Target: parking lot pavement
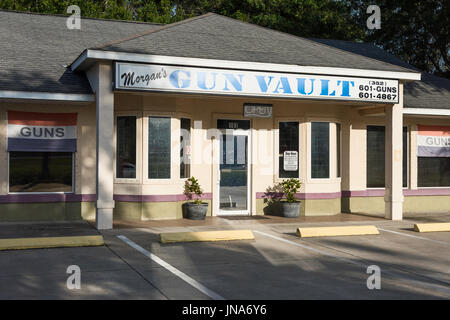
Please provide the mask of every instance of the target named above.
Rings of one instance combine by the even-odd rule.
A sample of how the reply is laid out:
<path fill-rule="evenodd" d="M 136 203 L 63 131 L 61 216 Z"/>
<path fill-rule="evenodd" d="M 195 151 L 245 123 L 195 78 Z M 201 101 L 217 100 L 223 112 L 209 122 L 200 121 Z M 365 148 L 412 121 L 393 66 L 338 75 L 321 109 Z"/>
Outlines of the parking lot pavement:
<path fill-rule="evenodd" d="M 22 250 L 4 251 L 0 252 L 0 299 L 141 299 L 167 299 L 164 295 L 133 270 L 117 256 L 106 247 L 62 248 Z M 66 283 L 68 278 L 71 274 L 66 273 L 69 265 L 79 265 L 81 272 L 81 289 L 69 290 Z"/>
<path fill-rule="evenodd" d="M 30 298 L 35 299 L 70 299 L 85 298 L 92 299 L 210 299 L 220 297 L 227 299 L 450 299 L 450 232 L 423 234 L 411 231 L 413 224 L 411 220 L 396 222 L 383 220 L 369 221 L 380 229 L 380 235 L 313 238 L 297 238 L 294 233 L 299 223 L 257 224 L 250 222 L 220 226 L 189 227 L 189 231 L 219 229 L 253 229 L 256 240 L 159 244 L 159 232 L 187 231 L 180 226 L 118 229 L 103 231 L 106 247 L 47 249 L 0 252 L 0 299 Z M 72 264 L 79 265 L 81 270 L 81 290 L 69 290 L 66 286 L 67 277 L 66 268 Z M 377 265 L 381 271 L 381 289 L 368 290 L 367 282 L 371 274 L 367 273 L 367 267 Z M 363 221 L 341 222 L 341 224 L 368 224 Z M 340 224 L 320 222 L 320 226 Z M 304 226 L 315 226 L 315 223 L 305 223 Z"/>
<path fill-rule="evenodd" d="M 296 226 L 284 224 L 273 226 L 258 226 L 254 228 L 256 237 L 255 241 L 237 241 L 210 243 L 183 243 L 160 245 L 156 234 L 149 230 L 123 230 L 117 231 L 177 269 L 181 270 L 211 290 L 228 299 L 429 299 L 450 298 L 449 265 L 450 241 L 441 243 L 406 237 L 385 231 L 378 236 L 331 237 L 304 240 L 296 237 L 294 233 Z M 377 265 L 381 268 L 382 290 L 368 290 L 366 283 L 368 277 L 367 268 L 371 265 Z M 145 269 L 146 263 L 137 263 L 137 267 Z M 404 226 L 399 225 L 392 230 L 401 230 Z M 383 227 L 398 225 L 381 223 Z M 149 266 L 154 262 L 147 258 Z M 105 239 L 114 238 L 112 234 Z"/>

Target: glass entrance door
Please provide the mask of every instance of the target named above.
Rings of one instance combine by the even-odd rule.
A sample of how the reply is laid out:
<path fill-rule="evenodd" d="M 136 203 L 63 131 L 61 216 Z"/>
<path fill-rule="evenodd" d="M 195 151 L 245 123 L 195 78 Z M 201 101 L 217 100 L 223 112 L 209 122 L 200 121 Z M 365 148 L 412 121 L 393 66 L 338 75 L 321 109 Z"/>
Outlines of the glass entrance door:
<path fill-rule="evenodd" d="M 249 215 L 249 159 L 248 155 L 249 145 L 249 130 L 241 129 L 226 129 L 221 131 L 222 135 L 220 141 L 220 145 L 219 184 L 219 215 Z"/>

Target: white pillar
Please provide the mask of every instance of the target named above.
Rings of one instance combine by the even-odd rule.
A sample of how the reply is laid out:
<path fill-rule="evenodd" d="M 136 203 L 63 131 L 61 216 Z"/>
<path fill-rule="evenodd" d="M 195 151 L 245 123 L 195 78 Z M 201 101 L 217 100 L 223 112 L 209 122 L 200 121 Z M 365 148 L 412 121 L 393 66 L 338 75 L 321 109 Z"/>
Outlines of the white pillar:
<path fill-rule="evenodd" d="M 114 138 L 114 95 L 112 89 L 112 67 L 110 63 L 103 63 L 101 62 L 92 67 L 87 73 L 92 88 L 96 95 L 96 191 L 96 225 L 97 229 L 112 229 L 114 204 L 113 195 L 113 187 L 114 179 L 113 174 Z"/>
<path fill-rule="evenodd" d="M 385 155 L 385 191 L 385 218 L 391 220 L 402 220 L 403 214 L 402 158 L 403 142 L 403 86 L 400 82 L 399 87 L 399 103 L 385 108 L 386 118 Z"/>

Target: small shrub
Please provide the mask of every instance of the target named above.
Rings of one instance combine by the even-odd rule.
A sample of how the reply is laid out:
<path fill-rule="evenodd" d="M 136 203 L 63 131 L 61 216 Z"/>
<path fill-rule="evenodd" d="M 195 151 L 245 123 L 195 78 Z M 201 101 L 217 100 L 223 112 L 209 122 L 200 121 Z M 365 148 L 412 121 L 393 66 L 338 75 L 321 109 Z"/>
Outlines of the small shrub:
<path fill-rule="evenodd" d="M 203 193 L 200 186 L 198 181 L 195 177 L 191 177 L 186 180 L 185 185 L 184 193 L 190 201 L 191 199 L 196 204 L 201 204 L 201 199 L 200 201 L 201 196 Z"/>
<path fill-rule="evenodd" d="M 292 178 L 288 179 L 281 182 L 281 187 L 284 194 L 286 198 L 286 201 L 290 203 L 298 201 L 295 197 L 295 195 L 300 188 L 301 187 L 301 183 L 298 179 Z"/>

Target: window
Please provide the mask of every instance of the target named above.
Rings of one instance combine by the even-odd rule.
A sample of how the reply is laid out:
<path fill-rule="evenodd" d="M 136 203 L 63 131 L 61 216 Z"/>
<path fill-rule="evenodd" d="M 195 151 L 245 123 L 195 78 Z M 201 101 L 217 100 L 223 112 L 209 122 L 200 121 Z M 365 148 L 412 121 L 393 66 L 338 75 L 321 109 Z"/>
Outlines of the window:
<path fill-rule="evenodd" d="M 311 178 L 329 178 L 329 122 L 312 122 L 311 125 Z"/>
<path fill-rule="evenodd" d="M 299 122 L 280 122 L 279 125 L 279 178 L 298 178 L 299 176 L 298 164 L 299 142 Z M 297 152 L 297 169 L 295 170 L 295 166 L 289 168 L 287 165 L 285 171 L 285 158 L 284 160 L 285 151 L 294 151 L 290 156 L 295 158 L 295 152 Z"/>
<path fill-rule="evenodd" d="M 180 178 L 186 178 L 190 177 L 190 144 L 191 124 L 191 120 L 186 118 L 181 118 L 180 121 Z"/>
<path fill-rule="evenodd" d="M 69 152 L 9 152 L 9 192 L 73 192 L 73 153 Z"/>
<path fill-rule="evenodd" d="M 337 166 L 336 170 L 338 179 L 340 176 L 341 178 L 341 125 L 340 123 L 336 123 L 336 131 L 337 151 L 336 155 L 337 157 L 336 162 Z"/>
<path fill-rule="evenodd" d="M 171 159 L 171 118 L 165 117 L 149 117 L 148 120 L 149 125 L 148 134 L 148 179 L 170 179 Z"/>
<path fill-rule="evenodd" d="M 450 157 L 418 157 L 418 187 L 450 187 Z"/>
<path fill-rule="evenodd" d="M 116 178 L 130 178 L 135 179 L 136 177 L 136 116 L 118 116 L 116 123 Z"/>
<path fill-rule="evenodd" d="M 368 188 L 385 188 L 385 126 L 367 126 L 367 154 L 366 163 L 367 167 L 366 171 L 367 185 Z M 408 155 L 408 131 L 407 127 L 403 127 L 403 157 L 402 161 L 403 171 L 403 187 L 407 187 L 408 169 L 407 163 Z"/>

